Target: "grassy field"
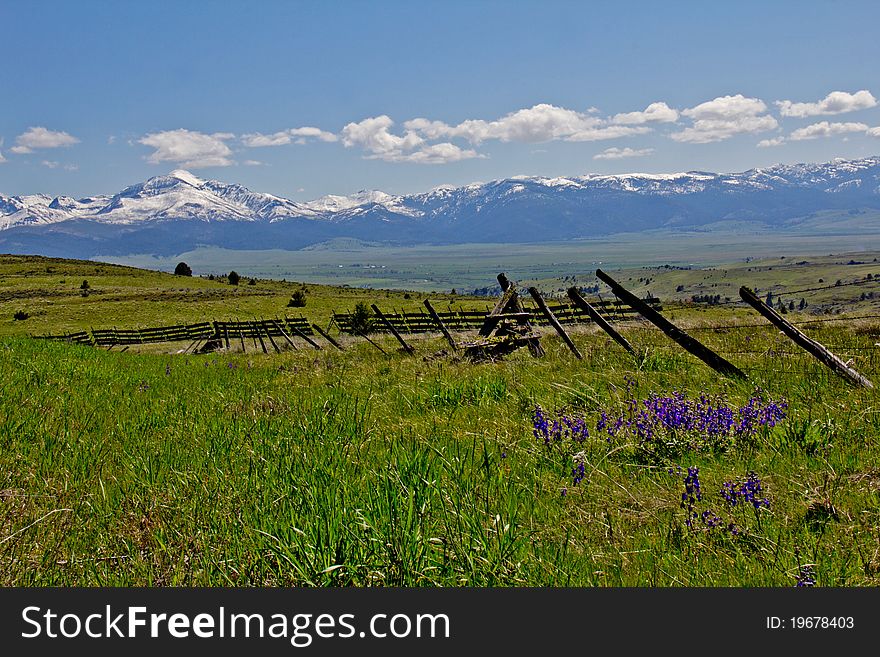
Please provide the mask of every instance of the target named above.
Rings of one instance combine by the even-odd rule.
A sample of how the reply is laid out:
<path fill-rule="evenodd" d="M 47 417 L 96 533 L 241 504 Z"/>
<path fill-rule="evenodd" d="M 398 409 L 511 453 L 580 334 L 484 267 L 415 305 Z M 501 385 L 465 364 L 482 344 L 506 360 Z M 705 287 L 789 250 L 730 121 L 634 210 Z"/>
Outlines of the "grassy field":
<path fill-rule="evenodd" d="M 756 313 L 737 307 L 669 306 L 665 313 L 745 370 L 747 382 L 721 378 L 649 327 L 635 321 L 620 328 L 640 352 L 638 359 L 625 353 L 591 325 L 572 331 L 585 360 L 577 362 L 554 334 L 541 339 L 548 354 L 537 360 L 524 349 L 497 363 L 474 364 L 443 353 L 446 344 L 435 335 L 414 340 L 413 358 L 393 348 L 390 337 L 376 338 L 389 353 L 381 354 L 365 341 L 347 339 L 347 351 L 289 351 L 282 354 L 173 355 L 171 347 L 124 353 L 29 338 L 25 334 L 94 327 L 176 323 L 190 319 L 284 315 L 286 300 L 301 284 L 260 280 L 254 287 L 108 266 L 104 264 L 3 257 L 0 262 L 0 585 L 876 586 L 880 578 L 880 399 L 876 390 L 854 389 L 761 322 Z M 880 320 L 837 321 L 874 313 L 872 300 L 851 299 L 842 315 L 793 313 L 804 329 L 880 384 Z M 861 276 L 877 269 L 870 256 L 863 266 L 829 261 L 769 270 L 770 264 L 743 263 L 764 290 L 774 281 L 796 286 Z M 738 424 L 750 411 L 778 404 L 771 427 L 756 421 L 740 432 L 653 423 L 639 412 L 674 405 L 708 418 L 710 400 L 697 404 L 701 394 L 710 397 L 713 414 L 727 409 Z M 332 308 L 349 309 L 358 299 L 399 307 L 419 304 L 423 295 L 308 286 L 308 303 L 302 312 L 324 322 Z M 694 270 L 664 270 L 670 285 L 690 285 Z M 712 270 L 705 284 L 720 283 L 735 267 Z M 617 273 L 624 280 L 646 276 L 636 270 Z M 623 425 L 613 436 L 606 427 L 619 417 Z M 827 302 L 806 292 L 812 309 Z M 485 304 L 485 301 L 449 297 L 445 301 Z M 26 320 L 11 319 L 20 308 L 32 315 Z M 90 281 L 89 296 L 80 296 L 82 279 Z"/>

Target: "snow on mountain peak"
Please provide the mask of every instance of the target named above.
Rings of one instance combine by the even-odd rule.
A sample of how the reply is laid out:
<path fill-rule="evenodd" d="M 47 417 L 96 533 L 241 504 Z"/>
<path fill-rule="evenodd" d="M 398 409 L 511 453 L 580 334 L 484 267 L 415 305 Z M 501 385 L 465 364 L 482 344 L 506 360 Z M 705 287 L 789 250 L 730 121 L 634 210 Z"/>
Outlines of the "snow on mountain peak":
<path fill-rule="evenodd" d="M 199 187 L 205 183 L 205 181 L 186 170 L 182 169 L 177 169 L 170 172 L 168 176 L 179 180 L 195 187 Z"/>
<path fill-rule="evenodd" d="M 855 160 L 838 160 L 816 164 L 778 165 L 736 173 L 723 174 L 700 171 L 666 174 L 636 173 L 612 175 L 594 174 L 569 177 L 541 177 L 517 176 L 485 183 L 480 182 L 458 187 L 444 184 L 422 194 L 393 195 L 377 190 L 363 190 L 347 196 L 329 195 L 302 204 L 277 196 L 252 191 L 241 185 L 202 179 L 181 168 L 131 186 L 112 196 L 97 196 L 77 200 L 63 196 L 34 195 L 0 198 L 0 229 L 18 226 L 35 226 L 79 219 L 111 224 L 132 224 L 161 220 L 273 222 L 295 219 L 318 219 L 330 222 L 345 222 L 353 218 L 371 217 L 386 222 L 391 218 L 435 218 L 486 215 L 494 208 L 533 207 L 538 203 L 551 214 L 555 203 L 584 208 L 584 213 L 611 198 L 616 204 L 640 197 L 656 197 L 660 207 L 666 199 L 692 197 L 708 191 L 707 200 L 721 194 L 735 204 L 742 195 L 758 191 L 774 191 L 784 195 L 807 189 L 834 193 L 842 202 L 865 202 L 855 194 L 867 195 L 870 202 L 880 194 L 880 156 Z M 734 207 L 723 212 L 740 212 Z"/>

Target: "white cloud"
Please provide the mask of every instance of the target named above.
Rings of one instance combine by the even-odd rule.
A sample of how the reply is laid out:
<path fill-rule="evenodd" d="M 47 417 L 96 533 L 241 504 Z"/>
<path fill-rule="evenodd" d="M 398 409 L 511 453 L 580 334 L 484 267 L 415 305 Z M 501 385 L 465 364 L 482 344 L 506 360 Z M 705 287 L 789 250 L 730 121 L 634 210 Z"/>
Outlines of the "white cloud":
<path fill-rule="evenodd" d="M 683 115 L 693 120 L 693 126 L 671 135 L 672 140 L 689 143 L 707 143 L 721 141 L 743 133 L 755 133 L 775 129 L 778 125 L 776 119 L 766 113 L 767 107 L 764 102 L 756 98 L 747 98 L 740 94 L 733 96 L 723 96 L 682 111 Z"/>
<path fill-rule="evenodd" d="M 352 122 L 347 124 L 342 131 L 342 142 L 347 147 L 358 146 L 372 154 L 378 156 L 411 150 L 424 143 L 424 139 L 420 137 L 413 131 L 408 129 L 403 137 L 389 133 L 389 129 L 394 123 L 392 119 L 386 115 L 371 117 L 356 123 Z"/>
<path fill-rule="evenodd" d="M 357 123 L 349 123 L 342 129 L 342 143 L 347 147 L 359 147 L 367 152 L 366 159 L 379 159 L 391 162 L 409 162 L 427 164 L 437 164 L 481 157 L 475 150 L 461 148 L 449 142 L 429 144 L 408 125 L 412 122 L 405 123 L 405 131 L 402 136 L 391 133 L 390 129 L 395 123 L 386 115 L 364 119 Z"/>
<path fill-rule="evenodd" d="M 772 147 L 782 145 L 785 141 L 785 137 L 779 136 L 771 139 L 765 139 L 758 142 L 757 147 L 762 148 Z"/>
<path fill-rule="evenodd" d="M 632 124 L 638 125 L 650 122 L 658 122 L 665 123 L 678 121 L 679 115 L 678 111 L 670 107 L 664 102 L 655 102 L 648 105 L 645 110 L 625 113 L 616 114 L 611 120 L 615 124 L 631 125 Z"/>
<path fill-rule="evenodd" d="M 827 121 L 822 121 L 799 129 L 791 133 L 789 139 L 793 141 L 797 141 L 814 139 L 855 132 L 869 132 L 869 127 L 863 123 L 845 122 L 847 123 L 839 122 L 831 123 Z"/>
<path fill-rule="evenodd" d="M 56 161 L 52 161 L 42 160 L 41 165 L 48 168 L 53 169 L 57 168 L 60 164 Z"/>
<path fill-rule="evenodd" d="M 232 152 L 225 142 L 235 137 L 230 133 L 221 133 L 207 134 L 181 129 L 148 134 L 140 139 L 138 143 L 155 148 L 154 152 L 147 157 L 147 161 L 154 164 L 170 161 L 188 168 L 221 167 L 233 165 L 231 158 Z"/>
<path fill-rule="evenodd" d="M 66 164 L 62 167 L 67 171 L 76 171 L 79 169 L 78 165 L 74 164 Z"/>
<path fill-rule="evenodd" d="M 518 110 L 496 120 L 470 119 L 453 126 L 440 121 L 433 121 L 423 118 L 417 118 L 406 122 L 403 127 L 428 139 L 449 138 L 463 138 L 475 145 L 488 140 L 507 142 L 539 143 L 557 140 L 576 141 L 589 141 L 614 138 L 647 132 L 651 129 L 617 126 L 607 126 L 607 121 L 584 113 L 548 104 L 538 104 L 530 108 Z"/>
<path fill-rule="evenodd" d="M 880 138 L 880 126 L 876 126 L 878 127 L 872 127 L 867 130 L 867 133 L 869 136 L 876 137 Z"/>
<path fill-rule="evenodd" d="M 242 143 L 248 147 L 263 147 L 287 145 L 293 142 L 301 145 L 309 140 L 314 139 L 325 142 L 334 142 L 338 140 L 337 135 L 311 126 L 289 129 L 266 135 L 259 133 L 246 134 L 241 137 Z"/>
<path fill-rule="evenodd" d="M 484 156 L 471 149 L 463 149 L 458 146 L 448 142 L 437 143 L 439 144 L 428 145 L 424 145 L 414 152 L 407 155 L 403 155 L 393 158 L 393 161 L 410 162 L 428 164 L 440 164 L 475 158 L 483 158 Z"/>
<path fill-rule="evenodd" d="M 37 126 L 38 127 L 31 127 L 16 138 L 16 145 L 11 148 L 10 151 L 18 154 L 24 154 L 31 153 L 36 149 L 44 149 L 70 146 L 74 144 L 79 143 L 79 139 L 65 132 L 59 131 L 53 131 L 46 128 Z"/>
<path fill-rule="evenodd" d="M 0 152 L 0 164 L 1 164 L 7 161 L 3 155 L 1 150 Z M 0 147 L 2 147 L 4 142 L 2 138 L 0 138 Z"/>
<path fill-rule="evenodd" d="M 837 91 L 831 92 L 822 100 L 811 103 L 797 103 L 789 100 L 775 101 L 782 116 L 801 118 L 814 116 L 839 114 L 873 107 L 877 105 L 877 101 L 868 90 L 861 90 L 853 94 L 847 92 Z"/>
<path fill-rule="evenodd" d="M 634 157 L 641 157 L 649 155 L 654 152 L 654 149 L 650 148 L 636 150 L 628 147 L 622 148 L 613 147 L 607 149 L 604 151 L 593 156 L 593 159 L 597 160 L 601 160 L 605 159 L 610 160 Z"/>
<path fill-rule="evenodd" d="M 246 166 L 264 166 L 265 164 L 266 163 L 260 161 L 249 159 L 242 162 Z"/>

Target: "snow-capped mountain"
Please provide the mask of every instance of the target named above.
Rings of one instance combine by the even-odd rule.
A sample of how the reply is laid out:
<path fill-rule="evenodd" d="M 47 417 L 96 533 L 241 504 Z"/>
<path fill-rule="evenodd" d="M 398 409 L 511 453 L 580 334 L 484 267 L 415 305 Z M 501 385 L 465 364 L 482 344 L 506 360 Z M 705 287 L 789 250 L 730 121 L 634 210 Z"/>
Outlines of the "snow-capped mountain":
<path fill-rule="evenodd" d="M 367 190 L 351 196 L 327 196 L 307 202 L 296 202 L 277 196 L 252 191 L 240 185 L 202 179 L 182 169 L 131 186 L 114 195 L 76 199 L 43 195 L 0 197 L 0 250 L 82 256 L 121 253 L 178 253 L 198 245 L 215 245 L 230 248 L 298 248 L 340 236 L 378 241 L 450 243 L 480 241 L 535 241 L 564 239 L 657 228 L 697 227 L 721 221 L 746 220 L 774 226 L 824 210 L 880 209 L 880 157 L 836 161 L 820 164 L 781 165 L 728 174 L 697 172 L 658 174 L 588 175 L 572 177 L 517 177 L 457 187 L 442 186 L 425 193 L 402 196 Z"/>

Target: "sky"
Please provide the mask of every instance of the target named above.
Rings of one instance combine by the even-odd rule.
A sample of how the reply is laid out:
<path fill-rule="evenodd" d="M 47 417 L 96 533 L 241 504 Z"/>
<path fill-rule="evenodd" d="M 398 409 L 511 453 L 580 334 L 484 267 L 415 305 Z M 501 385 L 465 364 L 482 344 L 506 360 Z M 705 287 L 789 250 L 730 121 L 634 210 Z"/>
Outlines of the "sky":
<path fill-rule="evenodd" d="M 570 176 L 597 173 L 704 171 L 734 172 L 777 163 L 815 162 L 880 155 L 880 2 L 623 2 L 354 2 L 199 2 L 192 0 L 133 2 L 2 0 L 0 8 L 0 194 L 42 193 L 80 197 L 109 193 L 176 168 L 297 200 L 377 188 L 396 195 L 517 175 Z"/>

